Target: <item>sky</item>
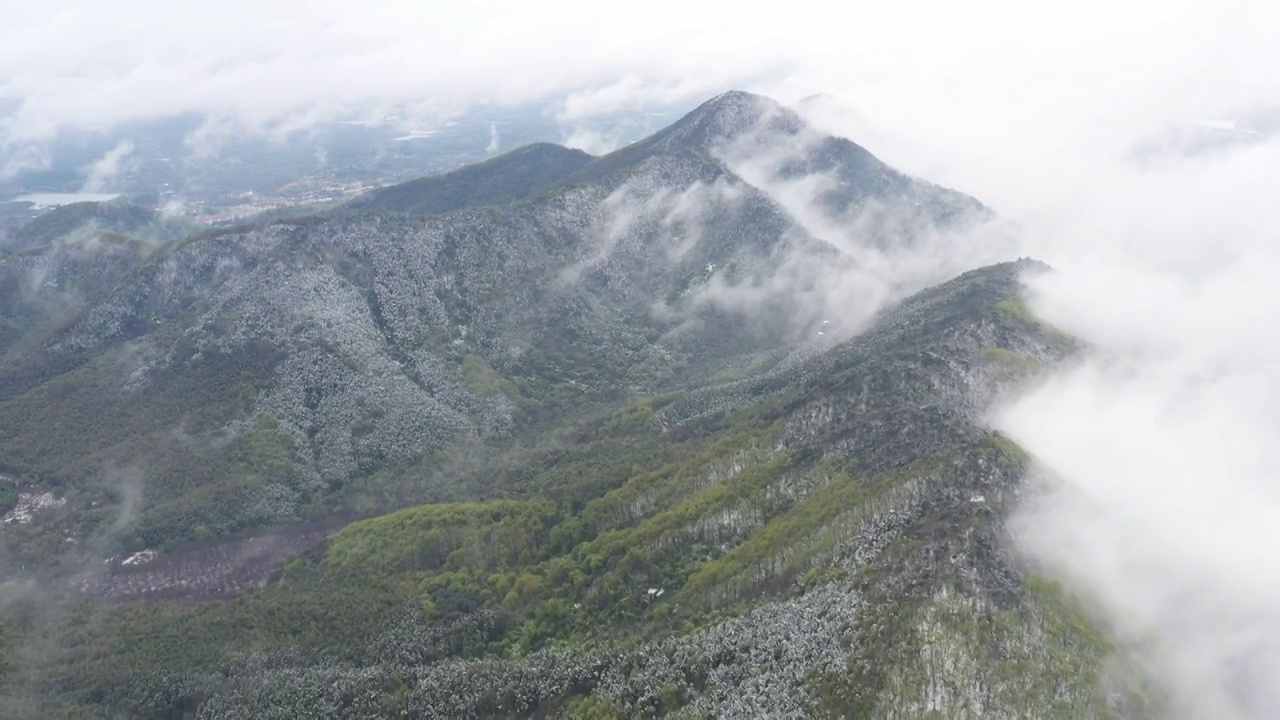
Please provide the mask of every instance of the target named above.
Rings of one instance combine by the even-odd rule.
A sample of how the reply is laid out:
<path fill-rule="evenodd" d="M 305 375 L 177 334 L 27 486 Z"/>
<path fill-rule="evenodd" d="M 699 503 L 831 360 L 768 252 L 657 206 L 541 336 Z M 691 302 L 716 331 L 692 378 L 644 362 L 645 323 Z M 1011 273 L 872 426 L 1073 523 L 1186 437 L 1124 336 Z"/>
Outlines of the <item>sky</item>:
<path fill-rule="evenodd" d="M 0 105 L 6 146 L 47 138 L 60 128 L 112 126 L 126 121 L 193 112 L 255 125 L 304 126 L 321 118 L 386 114 L 394 107 L 448 108 L 483 102 L 557 101 L 565 123 L 618 109 L 695 101 L 729 85 L 764 90 L 787 102 L 811 92 L 830 92 L 847 99 L 874 121 L 914 137 L 914 147 L 965 149 L 1000 141 L 1007 130 L 1044 123 L 1107 124 L 1108 132 L 1125 133 L 1171 118 L 1195 118 L 1212 108 L 1230 110 L 1278 84 L 1259 55 L 1270 52 L 1264 31 L 1279 18 L 1265 4 L 1079 2 L 1048 10 L 1011 2 L 955 5 L 942 2 L 866 3 L 835 12 L 826 3 L 800 0 L 780 9 L 772 4 L 651 2 L 642 3 L 392 2 L 380 0 L 364 3 L 230 0 L 193 11 L 190 4 L 139 0 L 107 2 L 70 1 L 57 3 L 8 3 L 0 36 Z"/>
<path fill-rule="evenodd" d="M 60 133 L 194 112 L 241 133 L 300 128 L 324 120 L 444 113 L 482 103 L 552 102 L 566 138 L 580 137 L 583 123 L 612 113 L 691 105 L 729 87 L 762 92 L 788 104 L 824 92 L 823 102 L 809 104 L 811 120 L 859 142 L 896 167 L 975 195 L 1000 213 L 1021 254 L 1037 256 L 1059 270 L 1027 286 L 1035 312 L 1087 343 L 1086 355 L 1031 392 L 992 411 L 991 421 L 1034 454 L 1047 490 L 1020 512 L 1016 526 L 1024 550 L 1077 593 L 1113 632 L 1146 648 L 1141 659 L 1168 686 L 1186 717 L 1280 717 L 1280 505 L 1280 324 L 1273 319 L 1280 302 L 1280 136 L 1280 2 L 1205 1 L 1028 3 L 1016 2 L 779 3 L 367 2 L 240 0 L 204 3 L 70 1 L 6 6 L 0 33 L 0 168 L 41 162 L 41 148 Z M 118 146 L 90 169 L 89 178 L 104 183 L 130 148 Z"/>

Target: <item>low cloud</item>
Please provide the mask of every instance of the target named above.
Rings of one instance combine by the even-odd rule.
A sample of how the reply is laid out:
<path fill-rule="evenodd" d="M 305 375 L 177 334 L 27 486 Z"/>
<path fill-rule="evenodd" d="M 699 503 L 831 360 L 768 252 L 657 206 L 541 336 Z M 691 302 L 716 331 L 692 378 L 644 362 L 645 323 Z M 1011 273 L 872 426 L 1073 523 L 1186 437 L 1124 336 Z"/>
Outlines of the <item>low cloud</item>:
<path fill-rule="evenodd" d="M 213 13 L 153 0 L 140 0 L 126 15 L 98 3 L 77 0 L 57 6 L 31 5 L 9 11 L 0 39 L 0 145 L 5 163 L 69 129 L 108 129 L 132 122 L 195 114 L 249 132 L 300 127 L 317 122 L 445 113 L 488 102 L 506 105 L 562 100 L 561 115 L 567 125 L 648 102 L 694 102 L 707 91 L 746 81 L 781 62 L 778 54 L 754 52 L 752 39 L 714 41 L 708 22 L 720 9 L 653 5 L 635 13 L 623 32 L 601 33 L 602 27 L 615 22 L 616 10 L 579 2 L 540 7 L 504 1 L 429 8 L 382 0 L 360 7 L 334 0 L 254 2 L 230 0 Z M 689 67 L 707 68 L 727 51 L 735 59 L 716 72 L 698 72 L 698 81 L 674 80 Z"/>
<path fill-rule="evenodd" d="M 806 233 L 824 244 L 818 247 L 793 247 L 762 284 L 752 287 L 712 287 L 714 294 L 757 306 L 782 293 L 804 298 L 802 306 L 813 309 L 809 322 L 826 319 L 823 332 L 839 340 L 864 329 L 879 311 L 892 303 L 971 268 L 1017 257 L 1020 243 L 1006 221 L 987 218 L 984 212 L 969 207 L 970 217 L 953 225 L 940 221 L 929 208 L 934 201 L 967 200 L 942 189 L 939 194 L 905 198 L 854 195 L 838 174 L 850 165 L 827 171 L 799 172 L 795 170 L 830 152 L 830 135 L 815 125 L 782 143 L 768 141 L 769 116 L 764 117 L 757 127 L 731 142 L 719 144 L 713 151 L 732 171 L 783 209 Z M 914 190 L 932 194 L 933 190 L 926 182 L 916 182 Z M 870 176 L 855 182 L 870 185 L 880 180 Z"/>
<path fill-rule="evenodd" d="M 595 155 L 603 155 L 620 147 L 624 142 L 624 133 L 619 127 L 605 131 L 599 129 L 578 127 L 567 132 L 561 141 L 563 145 Z"/>
<path fill-rule="evenodd" d="M 87 168 L 85 173 L 86 177 L 80 192 L 91 193 L 98 193 L 110 190 L 115 179 L 126 170 L 128 159 L 135 149 L 133 142 L 121 141 L 98 160 Z"/>
<path fill-rule="evenodd" d="M 34 170 L 45 170 L 50 168 L 52 164 L 52 159 L 47 150 L 40 146 L 34 145 L 22 145 L 0 153 L 0 180 L 9 180 L 22 173 Z"/>
<path fill-rule="evenodd" d="M 1035 279 L 1028 288 L 1035 311 L 1093 347 L 1084 364 L 1064 370 L 1038 389 L 997 413 L 995 424 L 1032 452 L 1051 478 L 1018 520 L 1019 536 L 1033 557 L 1082 594 L 1121 637 L 1144 649 L 1139 655 L 1185 717 L 1266 718 L 1280 713 L 1280 572 L 1266 554 L 1280 543 L 1280 459 L 1273 447 L 1280 430 L 1280 334 L 1269 314 L 1280 302 L 1274 279 L 1280 268 L 1274 237 L 1277 218 L 1265 191 L 1280 179 L 1280 142 L 1272 141 L 1171 160 L 1158 168 L 1114 167 L 1074 224 L 1056 224 L 1043 251 L 1060 271 Z"/>
<path fill-rule="evenodd" d="M 499 131 L 496 123 L 490 123 L 489 132 L 489 142 L 486 148 L 486 152 L 489 156 L 493 156 L 499 153 L 501 147 Z"/>

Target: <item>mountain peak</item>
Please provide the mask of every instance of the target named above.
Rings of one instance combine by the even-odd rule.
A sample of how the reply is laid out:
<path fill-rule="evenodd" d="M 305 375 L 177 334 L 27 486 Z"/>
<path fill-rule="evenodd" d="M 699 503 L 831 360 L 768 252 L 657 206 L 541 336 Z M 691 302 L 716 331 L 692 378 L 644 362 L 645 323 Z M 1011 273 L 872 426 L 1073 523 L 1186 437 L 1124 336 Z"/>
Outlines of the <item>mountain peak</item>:
<path fill-rule="evenodd" d="M 720 143 L 731 142 L 758 132 L 773 137 L 790 137 L 800 134 L 807 125 L 799 115 L 770 98 L 742 91 L 728 91 L 706 101 L 669 126 L 649 137 L 619 149 L 598 159 L 587 174 L 577 178 L 597 177 L 637 163 L 655 155 L 686 151 L 707 155 Z"/>
<path fill-rule="evenodd" d="M 704 111 L 721 112 L 745 108 L 756 108 L 781 109 L 781 105 L 771 98 L 741 90 L 730 90 L 715 96 L 705 101 L 692 112 Z"/>
<path fill-rule="evenodd" d="M 790 135 L 798 134 L 804 125 L 800 117 L 771 98 L 742 91 L 735 90 L 723 93 L 706 101 L 671 126 L 665 134 L 664 145 L 691 145 L 704 148 L 717 141 L 734 139 L 752 131 L 764 129 L 773 132 L 780 132 Z"/>

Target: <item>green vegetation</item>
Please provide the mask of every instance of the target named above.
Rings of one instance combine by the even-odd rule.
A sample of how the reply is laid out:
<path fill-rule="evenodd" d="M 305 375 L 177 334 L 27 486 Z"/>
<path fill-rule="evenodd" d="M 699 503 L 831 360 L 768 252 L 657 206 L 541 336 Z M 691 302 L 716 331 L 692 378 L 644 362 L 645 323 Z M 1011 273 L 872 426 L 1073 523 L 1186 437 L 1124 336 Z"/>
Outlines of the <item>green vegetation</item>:
<path fill-rule="evenodd" d="M 330 571 L 289 577 L 276 586 L 223 602 L 132 603 L 117 607 L 75 601 L 57 609 L 56 623 L 43 616 L 34 600 L 21 602 L 10 615 L 14 622 L 5 626 L 5 634 L 12 640 L 25 624 L 39 623 L 40 635 L 24 639 L 27 656 L 0 680 L 9 688 L 37 689 L 43 695 L 91 705 L 121 706 L 137 680 L 158 675 L 191 672 L 215 666 L 222 661 L 260 650 L 288 647 L 322 656 L 347 657 L 361 654 L 368 643 L 368 632 L 396 617 L 408 593 L 395 585 L 371 584 L 368 578 Z"/>
<path fill-rule="evenodd" d="M 773 518 L 758 532 L 720 557 L 701 566 L 682 591 L 683 595 L 696 603 L 700 597 L 716 596 L 737 598 L 755 596 L 760 590 L 785 588 L 809 568 L 818 554 L 831 548 L 845 529 L 838 519 L 856 509 L 877 491 L 891 487 L 893 478 L 885 478 L 880 483 L 869 484 L 847 473 L 836 473 L 828 477 L 806 497 L 787 512 Z M 820 473 L 825 476 L 829 471 L 824 469 Z"/>
<path fill-rule="evenodd" d="M 464 382 L 468 390 L 480 397 L 491 397 L 502 395 L 513 397 L 519 394 L 515 385 L 495 372 L 482 357 L 474 354 L 469 354 L 463 357 L 462 367 Z"/>
<path fill-rule="evenodd" d="M 1026 322 L 1039 322 L 1027 306 L 1025 301 L 1021 296 L 1015 295 L 1000 301 L 996 306 L 998 311 L 1016 319 Z"/>
<path fill-rule="evenodd" d="M 10 238 L 12 247 L 24 251 L 33 251 L 63 240 L 74 242 L 80 238 L 80 233 L 113 237 L 129 242 L 138 240 L 160 242 L 178 239 L 195 230 L 196 226 L 188 221 L 164 218 L 154 211 L 120 202 L 81 202 L 65 205 L 45 212 L 13 231 Z"/>
<path fill-rule="evenodd" d="M 985 358 L 999 365 L 1003 365 L 1012 370 L 1022 370 L 1033 369 L 1038 364 L 1035 360 L 1025 357 L 1007 349 L 998 347 L 987 347 L 983 349 L 983 354 Z"/>
<path fill-rule="evenodd" d="M 1023 323 L 1036 326 L 1043 332 L 1047 333 L 1054 343 L 1063 349 L 1068 351 L 1075 347 L 1077 341 L 1072 336 L 1035 315 L 1030 309 L 1021 295 L 1013 294 L 996 304 L 996 309 L 1002 314 Z"/>
<path fill-rule="evenodd" d="M 487 606 L 513 615 L 510 624 L 513 641 L 525 649 L 535 649 L 550 639 L 595 634 L 602 620 L 635 621 L 651 618 L 647 587 L 670 587 L 673 595 L 697 567 L 709 539 L 683 536 L 701 519 L 763 497 L 785 464 L 779 457 L 767 461 L 758 450 L 767 437 L 758 431 L 731 435 L 682 454 L 683 459 L 617 482 L 616 488 L 585 504 L 571 497 L 559 506 L 542 499 L 427 505 L 352 524 L 330 539 L 326 563 L 379 576 L 406 572 L 416 581 L 431 612 L 449 615 L 459 604 L 471 611 Z M 649 428 L 654 419 L 648 403 L 631 404 L 599 426 L 605 439 L 624 429 Z M 544 481 L 545 497 L 583 491 L 583 485 L 552 474 Z M 588 457 L 601 467 L 598 444 L 581 459 L 566 456 L 558 466 L 571 473 Z M 589 608 L 590 612 L 573 612 L 574 605 Z M 536 476 L 526 481 L 539 486 Z"/>
<path fill-rule="evenodd" d="M 222 425 L 251 408 L 252 379 L 268 372 L 277 356 L 250 348 L 240 354 L 207 353 L 195 364 L 200 372 L 168 373 L 142 388 L 130 388 L 121 378 L 133 361 L 126 352 L 106 354 L 65 375 L 0 403 L 0 450 L 15 476 L 48 478 L 54 492 L 67 496 L 69 508 L 95 507 L 84 512 L 85 533 L 117 519 L 110 509 L 122 512 L 129 492 L 145 492 L 148 500 L 131 533 L 123 538 L 124 548 L 165 547 L 193 539 L 195 527 L 204 527 L 215 535 L 230 534 L 266 521 L 287 520 L 296 511 L 260 506 L 261 515 L 246 514 L 248 507 L 257 503 L 258 491 L 267 486 L 300 487 L 293 472 L 294 444 L 273 419 L 263 415 L 231 444 L 221 434 Z M 98 409 L 112 407 L 111 417 L 103 418 Z M 9 548 L 23 554 L 22 546 Z"/>

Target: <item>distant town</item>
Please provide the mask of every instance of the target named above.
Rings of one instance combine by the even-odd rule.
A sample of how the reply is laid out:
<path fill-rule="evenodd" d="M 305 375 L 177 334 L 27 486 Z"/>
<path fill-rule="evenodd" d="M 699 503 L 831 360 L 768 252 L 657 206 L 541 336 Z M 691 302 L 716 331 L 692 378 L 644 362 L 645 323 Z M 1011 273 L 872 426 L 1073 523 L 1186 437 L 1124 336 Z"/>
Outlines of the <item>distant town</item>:
<path fill-rule="evenodd" d="M 207 204 L 203 199 L 184 203 L 180 209 L 174 208 L 172 202 L 165 204 L 165 208 L 186 215 L 199 222 L 210 225 L 216 225 L 234 222 L 273 211 L 277 211 L 293 207 L 329 204 L 341 202 L 381 185 L 361 182 L 340 182 L 326 179 L 306 178 L 284 186 L 271 193 L 244 192 L 235 198 L 238 202 L 232 205 L 218 204 Z"/>

